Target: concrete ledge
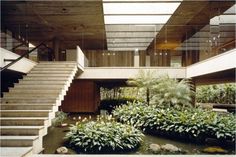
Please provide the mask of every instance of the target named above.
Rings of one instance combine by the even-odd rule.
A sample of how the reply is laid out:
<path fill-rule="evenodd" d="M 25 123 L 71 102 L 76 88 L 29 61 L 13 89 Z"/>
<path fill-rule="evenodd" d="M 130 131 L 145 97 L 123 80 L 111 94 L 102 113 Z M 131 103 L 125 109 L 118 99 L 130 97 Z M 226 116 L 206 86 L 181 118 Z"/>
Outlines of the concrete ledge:
<path fill-rule="evenodd" d="M 194 64 L 189 66 L 186 68 L 186 72 L 187 78 L 191 78 L 199 76 L 213 73 L 222 71 L 236 68 L 236 61 L 235 63 L 236 55 L 236 49 L 232 49 L 232 50 L 210 58 Z"/>
<path fill-rule="evenodd" d="M 85 70 L 84 71 L 79 77 L 78 75 L 78 79 L 127 79 L 135 77 L 139 72 L 140 70 L 147 71 L 155 72 L 158 78 L 158 76 L 167 74 L 172 78 L 185 78 L 186 76 L 186 68 L 182 67 L 181 68 L 167 67 L 87 67 L 83 69 Z"/>

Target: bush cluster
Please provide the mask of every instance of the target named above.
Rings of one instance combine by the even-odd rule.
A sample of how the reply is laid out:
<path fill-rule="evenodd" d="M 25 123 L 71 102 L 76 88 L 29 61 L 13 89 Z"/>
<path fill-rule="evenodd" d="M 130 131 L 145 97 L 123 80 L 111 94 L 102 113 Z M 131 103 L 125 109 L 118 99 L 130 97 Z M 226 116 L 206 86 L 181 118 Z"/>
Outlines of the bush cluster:
<path fill-rule="evenodd" d="M 195 142 L 200 141 L 205 141 L 206 138 L 213 138 L 221 140 L 226 142 L 227 141 L 235 142 L 236 128 L 236 120 L 234 115 L 230 114 L 225 115 L 221 115 L 211 111 L 205 110 L 198 108 L 191 108 L 182 110 L 178 110 L 170 108 L 162 109 L 155 106 L 148 106 L 141 104 L 133 104 L 129 103 L 131 104 L 121 106 L 117 108 L 113 111 L 114 116 L 120 121 L 124 123 L 130 124 L 134 126 L 139 128 L 148 133 L 160 133 L 165 135 L 170 136 L 178 137 L 184 139 L 190 139 Z"/>
<path fill-rule="evenodd" d="M 141 131 L 129 125 L 119 123 L 114 121 L 114 119 L 109 116 L 108 118 L 100 117 L 98 117 L 97 121 L 88 121 L 84 120 L 80 122 L 78 122 L 74 125 L 70 127 L 70 131 L 66 134 L 66 137 L 73 148 L 80 151 L 88 153 L 117 153 L 129 151 L 133 150 L 136 148 L 138 148 L 142 140 L 143 135 Z"/>
<path fill-rule="evenodd" d="M 197 87 L 196 94 L 196 101 L 200 103 L 213 103 L 230 104 L 235 104 L 236 102 L 236 85 L 234 84 L 221 84 L 219 85 L 211 85 L 201 86 Z"/>

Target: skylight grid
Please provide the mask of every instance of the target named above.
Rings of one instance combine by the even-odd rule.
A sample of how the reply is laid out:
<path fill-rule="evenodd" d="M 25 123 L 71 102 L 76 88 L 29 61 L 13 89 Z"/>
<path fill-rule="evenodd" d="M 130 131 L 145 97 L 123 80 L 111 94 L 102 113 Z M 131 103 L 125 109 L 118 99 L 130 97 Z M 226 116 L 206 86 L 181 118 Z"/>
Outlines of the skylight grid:
<path fill-rule="evenodd" d="M 154 39 L 152 38 L 107 38 L 107 43 L 119 43 L 123 42 L 128 43 L 136 42 L 143 43 L 141 42 L 145 43 L 149 42 L 149 43 Z"/>
<path fill-rule="evenodd" d="M 154 38 L 156 35 L 156 33 L 152 32 L 107 32 L 106 35 L 108 38 L 111 37 L 133 37 L 131 38 L 138 37 L 150 37 Z"/>
<path fill-rule="evenodd" d="M 108 43 L 108 47 L 147 47 L 149 44 L 150 43 Z"/>
<path fill-rule="evenodd" d="M 112 48 L 108 47 L 108 50 L 111 51 L 134 51 L 135 49 L 142 50 L 146 50 L 146 47 L 126 47 Z"/>
<path fill-rule="evenodd" d="M 168 21 L 171 16 L 172 15 L 104 15 L 104 18 L 105 24 L 141 24 L 139 25 L 146 24 L 164 24 Z"/>
<path fill-rule="evenodd" d="M 104 14 L 106 15 L 109 14 L 116 14 L 120 15 L 127 14 L 135 14 L 133 15 L 140 14 L 173 14 L 173 13 L 179 5 L 181 3 L 103 3 Z"/>
<path fill-rule="evenodd" d="M 112 0 L 103 0 L 103 4 L 104 18 L 108 50 L 119 50 L 123 51 L 130 50 L 141 49 L 145 50 L 150 44 L 175 11 L 181 3 L 181 1 L 173 1 L 169 2 L 156 0 L 152 0 L 148 2 L 143 0 L 139 1 L 139 0 L 135 1 L 129 0 L 118 0 L 120 1 Z M 127 41 L 127 43 L 124 42 Z"/>
<path fill-rule="evenodd" d="M 163 26 L 162 24 L 158 25 L 111 25 L 107 24 L 106 26 L 105 24 L 105 30 L 108 32 L 112 31 L 123 32 L 121 31 L 125 32 L 127 31 L 134 32 L 140 32 L 138 31 L 142 32 L 146 31 L 153 32 L 160 31 Z"/>

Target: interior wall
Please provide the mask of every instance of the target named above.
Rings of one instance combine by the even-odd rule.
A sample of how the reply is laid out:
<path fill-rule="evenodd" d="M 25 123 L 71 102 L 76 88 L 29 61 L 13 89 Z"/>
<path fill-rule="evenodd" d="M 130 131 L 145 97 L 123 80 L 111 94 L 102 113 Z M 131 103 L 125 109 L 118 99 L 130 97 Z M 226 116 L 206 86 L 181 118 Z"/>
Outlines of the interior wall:
<path fill-rule="evenodd" d="M 171 52 L 168 50 L 156 50 L 156 52 L 150 52 L 150 65 L 153 66 L 170 66 L 171 56 Z"/>
<path fill-rule="evenodd" d="M 110 67 L 114 66 L 121 67 L 127 67 L 134 66 L 134 52 L 132 51 L 112 51 L 94 50 L 87 50 L 83 51 L 88 60 L 88 66 L 93 67 Z"/>
<path fill-rule="evenodd" d="M 195 63 L 199 61 L 199 53 L 200 55 L 199 51 L 191 50 L 193 51 L 186 51 L 188 52 L 184 51 L 182 53 L 182 66 L 188 66 Z"/>
<path fill-rule="evenodd" d="M 74 79 L 67 93 L 62 102 L 62 110 L 65 112 L 88 112 L 93 113 L 97 111 L 98 106 L 100 103 L 100 93 L 98 85 L 93 81 L 91 80 L 82 80 Z"/>

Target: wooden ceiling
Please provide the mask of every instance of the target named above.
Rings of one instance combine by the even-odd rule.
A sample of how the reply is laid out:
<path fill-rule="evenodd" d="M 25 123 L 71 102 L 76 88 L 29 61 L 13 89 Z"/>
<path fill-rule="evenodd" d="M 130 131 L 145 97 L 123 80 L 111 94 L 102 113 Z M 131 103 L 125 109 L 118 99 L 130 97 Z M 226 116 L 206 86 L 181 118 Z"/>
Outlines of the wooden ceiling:
<path fill-rule="evenodd" d="M 106 40 L 104 34 L 105 29 L 103 16 L 102 1 L 100 0 L 92 1 L 81 1 L 7 1 L 1 1 L 1 10 L 2 26 L 8 29 L 17 34 L 19 33 L 23 36 L 27 36 L 30 42 L 35 43 L 35 44 L 56 37 L 63 41 L 64 45 L 68 48 L 75 48 L 76 45 L 80 45 L 83 49 L 104 49 L 106 45 Z"/>
<path fill-rule="evenodd" d="M 51 1 L 1 1 L 1 21 L 2 29 L 6 28 L 18 35 L 19 33 L 35 45 L 43 41 L 56 37 L 63 41 L 64 48 L 68 49 L 73 48 L 78 44 L 83 49 L 107 49 L 106 37 L 103 13 L 102 0 L 98 0 L 56 1 Z M 164 49 L 172 49 L 180 45 L 183 40 L 191 36 L 209 23 L 209 19 L 218 14 L 223 12 L 235 4 L 235 1 L 214 1 L 208 0 L 196 1 L 184 0 L 167 23 L 167 27 L 164 26 L 158 34 L 156 39 L 150 44 L 149 49 L 153 49 L 154 42 L 156 42 L 156 47 Z"/>
<path fill-rule="evenodd" d="M 156 41 L 156 48 L 163 49 L 173 49 L 179 46 L 184 40 L 189 38 L 195 34 L 195 33 L 200 31 L 203 27 L 208 25 L 209 27 L 209 22 L 211 18 L 215 16 L 220 15 L 235 4 L 235 1 L 210 1 L 206 0 L 202 1 L 198 1 L 184 0 L 178 8 L 158 34 L 155 42 L 153 40 L 149 47 L 149 49 L 153 49 L 155 44 L 154 44 Z M 234 28 L 232 33 L 235 34 L 235 30 Z"/>

